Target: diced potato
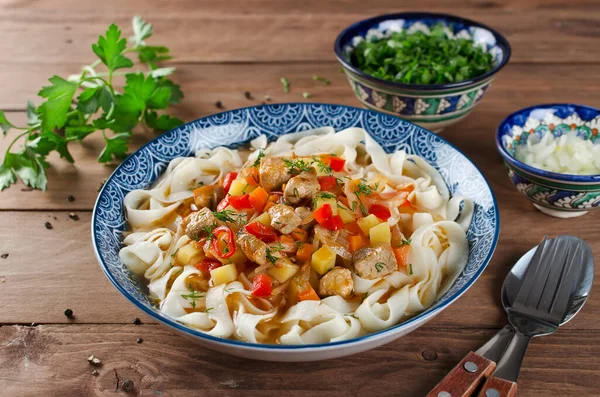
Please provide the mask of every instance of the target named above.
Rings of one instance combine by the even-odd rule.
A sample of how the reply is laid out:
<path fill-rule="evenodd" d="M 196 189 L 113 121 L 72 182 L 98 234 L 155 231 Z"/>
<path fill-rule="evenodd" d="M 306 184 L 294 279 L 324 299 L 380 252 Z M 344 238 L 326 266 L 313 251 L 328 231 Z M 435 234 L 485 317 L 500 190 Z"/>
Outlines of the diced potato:
<path fill-rule="evenodd" d="M 203 251 L 201 248 L 197 247 L 195 243 L 190 243 L 183 246 L 178 249 L 175 258 L 178 264 L 183 265 L 193 265 L 202 261 L 205 256 Z"/>
<path fill-rule="evenodd" d="M 248 184 L 247 180 L 244 178 L 236 178 L 231 184 L 229 191 L 229 195 L 234 196 L 241 196 L 249 193 L 253 191 L 257 186 L 252 186 Z"/>
<path fill-rule="evenodd" d="M 357 222 L 359 226 L 365 235 L 369 235 L 369 230 L 373 227 L 379 224 L 380 222 L 376 216 L 372 214 L 371 214 L 366 217 L 357 220 Z"/>
<path fill-rule="evenodd" d="M 238 276 L 237 267 L 233 264 L 228 264 L 212 270 L 210 272 L 211 277 L 212 285 L 215 286 L 228 283 L 236 280 Z"/>
<path fill-rule="evenodd" d="M 335 266 L 336 258 L 336 254 L 329 246 L 324 245 L 318 250 L 312 254 L 311 263 L 312 268 L 319 274 L 324 274 Z"/>
<path fill-rule="evenodd" d="M 370 242 L 372 246 L 383 243 L 391 244 L 391 229 L 389 223 L 383 222 L 371 228 L 369 231 Z"/>
<path fill-rule="evenodd" d="M 266 226 L 270 226 L 271 220 L 271 218 L 268 212 L 264 212 L 253 220 L 252 222 L 258 222 Z"/>
<path fill-rule="evenodd" d="M 344 223 L 344 224 L 351 223 L 355 221 L 355 218 L 352 212 L 352 211 L 339 202 L 338 205 L 338 215 L 340 215 Z"/>
<path fill-rule="evenodd" d="M 240 265 L 244 264 L 247 260 L 247 258 L 242 251 L 238 248 L 234 254 L 231 257 L 227 258 L 217 258 L 219 261 L 225 264 L 234 263 L 232 264 Z"/>
<path fill-rule="evenodd" d="M 321 207 L 325 204 L 330 204 L 332 211 L 333 215 L 337 215 L 338 213 L 337 200 L 334 198 L 326 198 L 319 196 L 317 196 L 315 200 L 315 210 Z"/>
<path fill-rule="evenodd" d="M 290 262 L 284 262 L 282 263 L 278 263 L 278 267 L 272 267 L 267 270 L 267 273 L 281 283 L 285 282 L 299 272 L 300 267 Z"/>

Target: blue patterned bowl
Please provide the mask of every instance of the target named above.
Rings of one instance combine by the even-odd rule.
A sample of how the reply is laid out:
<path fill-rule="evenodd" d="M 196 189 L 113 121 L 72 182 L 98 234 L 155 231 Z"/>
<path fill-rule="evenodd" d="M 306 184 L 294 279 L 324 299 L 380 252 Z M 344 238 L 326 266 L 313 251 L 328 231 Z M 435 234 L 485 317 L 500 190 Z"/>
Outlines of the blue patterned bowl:
<path fill-rule="evenodd" d="M 107 180 L 97 199 L 92 220 L 92 235 L 95 252 L 101 267 L 110 281 L 130 302 L 149 315 L 202 345 L 221 352 L 250 358 L 277 361 L 309 361 L 343 356 L 371 349 L 395 339 L 415 329 L 439 313 L 471 287 L 489 262 L 497 243 L 499 232 L 499 218 L 496 200 L 486 180 L 473 163 L 453 146 L 434 134 L 398 118 L 367 110 L 344 106 L 306 103 L 292 103 L 257 106 L 229 111 L 196 120 L 159 136 L 128 157 Z M 287 133 L 330 125 L 337 130 L 353 127 L 365 128 L 388 152 L 403 150 L 421 156 L 440 171 L 452 194 L 470 197 L 476 205 L 472 224 L 467 234 L 469 245 L 469 260 L 463 272 L 445 294 L 438 299 L 431 308 L 406 321 L 391 328 L 352 340 L 325 344 L 298 346 L 260 345 L 213 337 L 187 327 L 158 312 L 149 301 L 137 279 L 131 275 L 119 259 L 118 253 L 121 247 L 122 233 L 126 226 L 123 205 L 124 196 L 132 190 L 149 187 L 166 168 L 169 162 L 176 157 L 193 155 L 198 149 L 219 146 L 239 146 L 264 133 L 271 139 Z"/>
<path fill-rule="evenodd" d="M 382 15 L 357 22 L 343 30 L 337 37 L 334 47 L 336 57 L 343 67 L 353 90 L 360 102 L 368 108 L 400 117 L 435 132 L 437 132 L 467 116 L 479 102 L 489 87 L 496 73 L 508 62 L 511 52 L 508 41 L 496 31 L 482 24 L 466 19 L 446 14 L 424 13 L 415 13 L 411 12 Z M 455 83 L 426 85 L 408 84 L 388 81 L 368 75 L 351 64 L 350 53 L 361 40 L 373 40 L 388 36 L 393 32 L 405 30 L 409 32 L 421 31 L 428 33 L 431 26 L 439 23 L 447 26 L 450 37 L 471 39 L 478 45 L 493 55 L 495 67 L 490 71 L 473 79 Z"/>
<path fill-rule="evenodd" d="M 545 214 L 561 218 L 568 218 L 582 215 L 591 209 L 600 208 L 600 175 L 572 175 L 545 171 L 528 165 L 515 158 L 515 148 L 526 143 L 530 135 L 535 134 L 539 137 L 551 132 L 554 136 L 560 136 L 575 129 L 580 137 L 590 140 L 595 144 L 600 144 L 600 110 L 586 106 L 570 104 L 548 104 L 526 108 L 513 113 L 503 120 L 497 130 L 496 139 L 497 147 L 505 162 L 511 181 L 526 198 L 533 202 L 535 207 Z"/>

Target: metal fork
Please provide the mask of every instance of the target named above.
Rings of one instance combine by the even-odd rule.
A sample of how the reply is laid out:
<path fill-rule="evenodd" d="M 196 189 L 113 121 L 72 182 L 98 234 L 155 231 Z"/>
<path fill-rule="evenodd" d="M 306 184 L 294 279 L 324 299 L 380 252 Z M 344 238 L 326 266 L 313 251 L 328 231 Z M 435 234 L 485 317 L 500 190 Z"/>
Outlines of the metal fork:
<path fill-rule="evenodd" d="M 510 396 L 516 393 L 516 383 L 524 355 L 530 340 L 534 337 L 551 334 L 556 331 L 568 312 L 576 284 L 582 273 L 584 249 L 581 240 L 567 236 L 561 236 L 548 241 L 544 238 L 535 255 L 540 260 L 532 260 L 526 272 L 515 299 L 511 306 L 507 308 L 509 322 L 515 328 L 515 335 L 498 364 L 496 370 L 486 382 L 479 396 L 491 397 Z"/>

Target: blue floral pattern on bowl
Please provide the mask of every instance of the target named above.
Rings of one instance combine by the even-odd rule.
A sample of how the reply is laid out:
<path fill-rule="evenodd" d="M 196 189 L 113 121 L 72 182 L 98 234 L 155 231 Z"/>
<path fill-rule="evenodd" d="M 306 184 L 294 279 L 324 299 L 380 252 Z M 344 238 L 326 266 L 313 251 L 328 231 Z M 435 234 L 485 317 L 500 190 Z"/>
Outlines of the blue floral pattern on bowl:
<path fill-rule="evenodd" d="M 550 104 L 536 106 L 520 110 L 508 116 L 499 126 L 496 139 L 498 149 L 503 157 L 511 180 L 515 187 L 541 211 L 549 215 L 563 218 L 584 215 L 588 210 L 600 207 L 600 175 L 579 175 L 561 174 L 538 169 L 521 162 L 514 157 L 517 146 L 526 144 L 533 134 L 540 138 L 549 133 L 557 137 L 574 130 L 579 137 L 600 145 L 600 110 L 586 106 L 569 104 Z"/>
<path fill-rule="evenodd" d="M 510 46 L 504 37 L 487 26 L 466 19 L 444 14 L 416 13 L 400 13 L 376 17 L 355 23 L 339 34 L 334 47 L 338 59 L 343 66 L 355 95 L 362 104 L 371 109 L 401 117 L 431 130 L 438 131 L 456 122 L 467 115 L 479 102 L 488 89 L 495 75 L 510 59 Z M 407 31 L 409 33 L 420 31 L 428 35 L 432 25 L 444 24 L 447 37 L 453 39 L 462 38 L 472 40 L 478 46 L 492 55 L 495 67 L 489 72 L 472 79 L 454 83 L 431 85 L 409 84 L 386 81 L 366 74 L 351 64 L 350 55 L 357 44 L 364 40 L 376 40 L 388 37 L 395 32 Z"/>
<path fill-rule="evenodd" d="M 104 184 L 96 202 L 92 223 L 92 237 L 97 257 L 104 272 L 115 287 L 129 300 L 154 318 L 192 336 L 234 345 L 252 345 L 244 342 L 216 338 L 186 327 L 161 314 L 148 299 L 138 282 L 125 267 L 118 256 L 122 243 L 122 233 L 126 226 L 123 205 L 124 195 L 135 189 L 148 187 L 158 178 L 172 159 L 179 156 L 192 156 L 198 149 L 219 146 L 236 147 L 247 143 L 261 134 L 265 134 L 271 139 L 287 133 L 324 126 L 333 126 L 338 130 L 350 127 L 364 128 L 389 152 L 403 150 L 421 156 L 441 172 L 452 194 L 471 198 L 476 203 L 473 221 L 467 234 L 469 245 L 469 258 L 465 269 L 448 291 L 427 311 L 393 328 L 402 327 L 428 313 L 440 311 L 464 292 L 475 282 L 489 261 L 497 243 L 499 232 L 499 216 L 495 198 L 486 180 L 472 162 L 455 148 L 441 138 L 419 127 L 398 118 L 362 109 L 337 105 L 289 103 L 258 106 L 228 111 L 193 121 L 159 136 L 128 157 L 113 173 Z M 348 341 L 335 343 L 350 343 L 390 331 L 390 329 Z M 320 345 L 301 346 L 275 346 L 279 349 L 295 349 L 315 347 Z"/>

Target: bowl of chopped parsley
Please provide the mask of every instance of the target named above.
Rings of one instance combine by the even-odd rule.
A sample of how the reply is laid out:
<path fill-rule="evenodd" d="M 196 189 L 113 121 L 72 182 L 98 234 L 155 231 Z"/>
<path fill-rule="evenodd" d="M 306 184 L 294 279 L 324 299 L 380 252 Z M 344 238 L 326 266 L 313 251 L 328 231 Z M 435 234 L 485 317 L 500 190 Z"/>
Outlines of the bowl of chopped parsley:
<path fill-rule="evenodd" d="M 343 30 L 337 38 L 334 47 L 335 53 L 347 76 L 356 97 L 368 108 L 397 116 L 437 132 L 467 116 L 480 101 L 497 73 L 509 60 L 511 51 L 508 41 L 498 32 L 482 24 L 463 18 L 446 14 L 420 13 L 412 12 L 383 15 L 357 22 Z"/>

